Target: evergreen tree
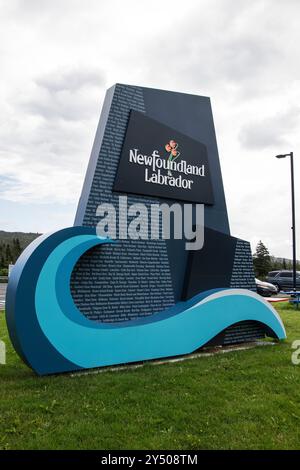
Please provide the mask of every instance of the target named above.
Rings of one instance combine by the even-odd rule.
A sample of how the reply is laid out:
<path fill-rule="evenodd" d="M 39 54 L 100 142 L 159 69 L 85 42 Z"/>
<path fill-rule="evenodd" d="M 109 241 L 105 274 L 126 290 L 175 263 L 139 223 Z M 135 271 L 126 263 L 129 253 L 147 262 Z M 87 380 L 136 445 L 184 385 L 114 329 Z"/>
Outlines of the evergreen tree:
<path fill-rule="evenodd" d="M 12 261 L 12 256 L 11 249 L 9 243 L 8 245 L 7 243 L 5 252 L 6 262 L 6 268 Z"/>
<path fill-rule="evenodd" d="M 257 245 L 255 254 L 253 256 L 253 263 L 256 276 L 259 277 L 264 278 L 270 270 L 271 268 L 271 258 L 268 250 L 261 240 L 260 240 Z"/>
<path fill-rule="evenodd" d="M 287 269 L 287 265 L 286 260 L 287 259 L 283 258 L 282 266 L 283 270 L 286 270 Z"/>
<path fill-rule="evenodd" d="M 21 254 L 22 250 L 20 243 L 20 242 L 19 238 L 16 238 L 16 247 L 18 255 L 19 256 Z"/>
<path fill-rule="evenodd" d="M 12 247 L 12 253 L 13 258 L 12 260 L 14 264 L 20 255 L 22 251 L 20 244 L 20 242 L 18 238 L 14 239 L 13 238 Z"/>

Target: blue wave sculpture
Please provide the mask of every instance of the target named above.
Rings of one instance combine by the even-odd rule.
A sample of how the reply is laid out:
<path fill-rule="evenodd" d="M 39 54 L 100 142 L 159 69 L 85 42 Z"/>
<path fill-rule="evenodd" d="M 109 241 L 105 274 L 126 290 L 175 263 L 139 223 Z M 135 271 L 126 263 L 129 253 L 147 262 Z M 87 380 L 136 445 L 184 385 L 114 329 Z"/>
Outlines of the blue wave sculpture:
<path fill-rule="evenodd" d="M 9 333 L 13 344 L 20 357 L 38 374 L 42 375 L 153 359 L 190 353 L 204 345 L 222 331 L 237 322 L 252 320 L 265 324 L 279 340 L 286 337 L 284 326 L 278 314 L 268 303 L 255 293 L 242 289 L 217 289 L 204 292 L 185 302 L 180 302 L 165 311 L 137 320 L 111 324 L 97 323 L 86 318 L 75 305 L 70 292 L 70 279 L 73 268 L 79 258 L 84 252 L 98 244 L 112 243 L 109 239 L 99 238 L 93 228 L 81 227 L 72 227 L 39 237 L 22 253 L 12 272 L 7 291 L 6 306 L 6 315 Z"/>

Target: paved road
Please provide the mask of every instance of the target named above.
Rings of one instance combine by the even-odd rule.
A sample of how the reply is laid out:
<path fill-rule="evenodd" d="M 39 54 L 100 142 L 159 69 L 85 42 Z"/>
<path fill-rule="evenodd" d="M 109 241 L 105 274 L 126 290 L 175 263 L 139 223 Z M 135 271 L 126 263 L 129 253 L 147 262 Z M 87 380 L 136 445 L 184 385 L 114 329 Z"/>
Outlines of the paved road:
<path fill-rule="evenodd" d="M 0 283 L 0 310 L 3 310 L 5 307 L 5 297 L 7 285 L 6 283 Z"/>

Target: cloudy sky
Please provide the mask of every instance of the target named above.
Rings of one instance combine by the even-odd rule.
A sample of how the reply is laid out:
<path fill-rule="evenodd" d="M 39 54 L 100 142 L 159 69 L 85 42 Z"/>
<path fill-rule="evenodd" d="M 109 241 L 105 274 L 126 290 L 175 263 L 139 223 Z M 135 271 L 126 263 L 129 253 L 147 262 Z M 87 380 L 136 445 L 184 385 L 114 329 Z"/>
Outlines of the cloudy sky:
<path fill-rule="evenodd" d="M 232 234 L 251 241 L 253 249 L 260 238 L 274 255 L 291 258 L 289 161 L 274 159 L 276 153 L 295 151 L 296 181 L 299 187 L 300 131 L 300 0 L 195 0 L 183 1 L 155 0 L 148 2 L 137 0 L 0 0 L 0 230 L 43 232 L 72 225 L 105 92 L 108 87 L 117 82 L 211 96 Z M 299 190 L 296 203 L 300 211 Z"/>

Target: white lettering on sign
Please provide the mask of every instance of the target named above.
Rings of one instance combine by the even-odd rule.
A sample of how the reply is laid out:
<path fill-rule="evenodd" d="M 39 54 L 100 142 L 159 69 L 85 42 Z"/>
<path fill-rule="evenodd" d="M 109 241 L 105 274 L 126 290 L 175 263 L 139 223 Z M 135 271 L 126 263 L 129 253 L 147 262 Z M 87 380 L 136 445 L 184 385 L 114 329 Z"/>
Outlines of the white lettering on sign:
<path fill-rule="evenodd" d="M 199 166 L 188 164 L 184 159 L 178 162 L 161 158 L 158 150 L 154 150 L 151 155 L 144 155 L 137 149 L 130 149 L 129 154 L 129 163 L 150 167 L 145 169 L 145 182 L 148 183 L 163 185 L 180 188 L 190 191 L 194 180 L 185 178 L 180 174 L 205 177 L 205 165 L 203 164 Z M 162 174 L 161 169 L 167 170 L 168 174 L 166 175 Z M 176 177 L 171 173 L 174 172 L 181 173 Z"/>

